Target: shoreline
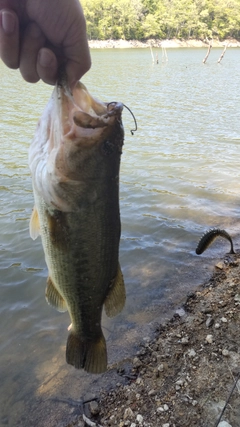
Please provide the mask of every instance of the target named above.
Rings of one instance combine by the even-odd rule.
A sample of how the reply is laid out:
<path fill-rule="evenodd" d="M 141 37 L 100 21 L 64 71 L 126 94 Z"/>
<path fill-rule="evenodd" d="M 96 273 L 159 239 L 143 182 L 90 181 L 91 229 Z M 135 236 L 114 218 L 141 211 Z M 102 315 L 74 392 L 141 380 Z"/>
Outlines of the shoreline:
<path fill-rule="evenodd" d="M 240 253 L 233 255 L 226 254 L 216 265 L 212 277 L 187 296 L 184 304 L 177 310 L 172 319 L 163 324 L 156 325 L 155 337 L 139 344 L 134 358 L 123 361 L 116 367 L 108 367 L 108 374 L 113 379 L 108 387 L 102 386 L 91 402 L 84 404 L 85 416 L 77 416 L 73 422 L 63 427 L 84 426 L 106 427 L 111 426 L 123 427 L 127 426 L 158 427 L 217 427 L 234 427 L 240 424 L 239 395 L 240 377 L 239 364 L 240 360 L 239 313 L 240 298 L 239 291 Z M 104 373 L 98 384 L 108 375 Z"/>
<path fill-rule="evenodd" d="M 119 49 L 136 48 L 147 48 L 151 47 L 156 48 L 207 48 L 209 45 L 207 41 L 199 40 L 195 39 L 181 40 L 173 38 L 174 39 L 159 40 L 161 39 L 149 39 L 145 41 L 133 40 L 122 40 L 124 39 L 115 40 L 111 39 L 107 40 L 90 40 L 88 41 L 90 49 L 121 48 Z M 215 38 L 212 42 L 212 48 L 219 48 L 227 46 L 233 48 L 240 48 L 240 42 L 235 39 L 228 39 L 221 42 Z"/>

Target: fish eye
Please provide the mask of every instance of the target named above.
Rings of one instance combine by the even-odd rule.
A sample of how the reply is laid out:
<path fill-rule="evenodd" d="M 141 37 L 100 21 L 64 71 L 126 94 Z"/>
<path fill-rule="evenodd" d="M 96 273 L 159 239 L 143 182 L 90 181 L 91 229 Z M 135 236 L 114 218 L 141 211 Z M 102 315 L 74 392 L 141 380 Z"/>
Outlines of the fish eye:
<path fill-rule="evenodd" d="M 105 140 L 102 145 L 102 150 L 103 154 L 107 156 L 111 155 L 114 151 L 115 148 L 114 143 L 108 140 Z"/>

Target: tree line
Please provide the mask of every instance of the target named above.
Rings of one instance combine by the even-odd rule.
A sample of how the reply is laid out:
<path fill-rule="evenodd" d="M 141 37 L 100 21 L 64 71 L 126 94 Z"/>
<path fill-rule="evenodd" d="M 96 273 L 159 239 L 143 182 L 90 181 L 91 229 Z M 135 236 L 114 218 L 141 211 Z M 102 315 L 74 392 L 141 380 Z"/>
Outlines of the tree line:
<path fill-rule="evenodd" d="M 240 0 L 81 0 L 87 23 L 87 31 L 89 39 L 97 39 L 101 40 L 112 39 L 124 39 L 128 40 L 133 39 L 141 40 L 150 38 L 167 39 L 176 38 L 180 39 L 197 38 L 195 39 L 218 38 L 221 40 L 232 37 L 240 40 Z"/>

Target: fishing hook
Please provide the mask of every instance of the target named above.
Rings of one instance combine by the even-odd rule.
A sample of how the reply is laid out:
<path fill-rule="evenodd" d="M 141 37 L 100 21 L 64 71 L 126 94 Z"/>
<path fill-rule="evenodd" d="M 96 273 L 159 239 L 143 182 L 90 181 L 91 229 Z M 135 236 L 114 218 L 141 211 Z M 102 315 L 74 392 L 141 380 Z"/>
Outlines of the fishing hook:
<path fill-rule="evenodd" d="M 133 113 L 130 108 L 126 106 L 126 105 L 122 103 L 123 106 L 128 109 L 128 110 L 131 114 L 134 120 L 135 125 L 135 129 L 130 130 L 131 134 L 134 135 L 134 132 L 137 131 L 137 122 L 135 117 Z M 107 109 L 109 105 L 113 104 L 117 104 L 118 103 L 113 101 L 107 104 Z"/>

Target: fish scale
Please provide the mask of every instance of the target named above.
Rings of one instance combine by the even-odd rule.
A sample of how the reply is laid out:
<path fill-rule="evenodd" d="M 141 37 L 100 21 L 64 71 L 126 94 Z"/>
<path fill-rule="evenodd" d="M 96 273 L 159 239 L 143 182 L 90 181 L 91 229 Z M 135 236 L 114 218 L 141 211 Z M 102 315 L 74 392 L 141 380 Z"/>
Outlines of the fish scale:
<path fill-rule="evenodd" d="M 57 86 L 41 120 L 30 148 L 29 161 L 32 176 L 35 205 L 30 224 L 30 234 L 35 239 L 40 233 L 49 273 L 46 291 L 46 301 L 60 311 L 68 310 L 72 323 L 66 347 L 66 359 L 69 364 L 93 373 L 99 373 L 107 370 L 107 355 L 106 344 L 101 327 L 101 320 L 103 305 L 108 316 L 114 316 L 122 310 L 125 300 L 125 288 L 119 262 L 120 219 L 119 206 L 119 171 L 123 140 L 123 128 L 121 120 L 122 105 L 118 103 L 105 104 L 92 98 L 85 86 L 79 82 L 72 95 L 65 83 Z M 46 119 L 51 126 L 46 126 Z"/>

